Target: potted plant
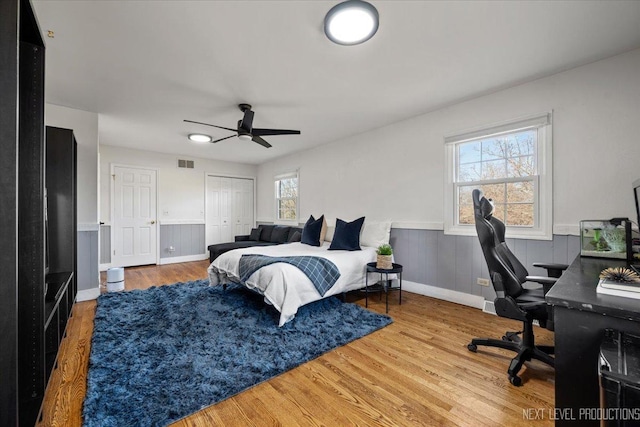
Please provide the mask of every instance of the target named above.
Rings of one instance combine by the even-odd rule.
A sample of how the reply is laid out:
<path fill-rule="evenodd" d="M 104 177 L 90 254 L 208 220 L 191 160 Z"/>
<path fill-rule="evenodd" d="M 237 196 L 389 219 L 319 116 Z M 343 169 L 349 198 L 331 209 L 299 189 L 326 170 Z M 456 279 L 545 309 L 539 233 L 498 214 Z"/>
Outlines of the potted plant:
<path fill-rule="evenodd" d="M 377 259 L 376 268 L 381 269 L 393 269 L 392 259 L 393 249 L 389 244 L 383 244 L 378 247 L 377 252 Z"/>

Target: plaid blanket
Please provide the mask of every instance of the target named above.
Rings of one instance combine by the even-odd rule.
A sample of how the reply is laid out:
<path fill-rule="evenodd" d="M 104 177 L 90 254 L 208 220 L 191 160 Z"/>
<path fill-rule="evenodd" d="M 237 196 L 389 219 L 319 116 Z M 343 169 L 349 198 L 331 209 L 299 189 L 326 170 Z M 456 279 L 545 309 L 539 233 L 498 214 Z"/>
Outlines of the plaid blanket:
<path fill-rule="evenodd" d="M 334 263 L 324 258 L 312 256 L 293 256 L 273 257 L 262 255 L 242 255 L 239 264 L 239 274 L 242 284 L 255 272 L 259 269 L 270 264 L 281 262 L 287 263 L 300 269 L 311 281 L 321 296 L 324 296 L 327 291 L 333 286 L 340 276 L 340 272 Z"/>

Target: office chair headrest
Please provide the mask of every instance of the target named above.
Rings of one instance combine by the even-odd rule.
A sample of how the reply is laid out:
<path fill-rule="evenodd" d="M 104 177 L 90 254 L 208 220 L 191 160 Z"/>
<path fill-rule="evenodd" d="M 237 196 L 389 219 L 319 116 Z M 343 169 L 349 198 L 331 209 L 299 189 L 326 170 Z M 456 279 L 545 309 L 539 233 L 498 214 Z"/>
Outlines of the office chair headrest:
<path fill-rule="evenodd" d="M 485 198 L 482 191 L 478 189 L 474 189 L 472 193 L 473 202 L 475 211 L 474 214 L 488 220 L 492 217 L 494 210 L 493 204 L 491 200 Z"/>

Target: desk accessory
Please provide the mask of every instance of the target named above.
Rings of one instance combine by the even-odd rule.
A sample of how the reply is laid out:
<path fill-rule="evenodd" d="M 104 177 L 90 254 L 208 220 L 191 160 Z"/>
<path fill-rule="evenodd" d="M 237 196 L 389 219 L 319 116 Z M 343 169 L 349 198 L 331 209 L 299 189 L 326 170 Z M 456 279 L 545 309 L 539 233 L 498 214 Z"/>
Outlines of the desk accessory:
<path fill-rule="evenodd" d="M 607 268 L 602 271 L 599 277 L 600 279 L 596 290 L 597 293 L 624 297 L 640 299 L 640 277 L 634 270 L 623 267 L 617 267 L 613 268 Z"/>

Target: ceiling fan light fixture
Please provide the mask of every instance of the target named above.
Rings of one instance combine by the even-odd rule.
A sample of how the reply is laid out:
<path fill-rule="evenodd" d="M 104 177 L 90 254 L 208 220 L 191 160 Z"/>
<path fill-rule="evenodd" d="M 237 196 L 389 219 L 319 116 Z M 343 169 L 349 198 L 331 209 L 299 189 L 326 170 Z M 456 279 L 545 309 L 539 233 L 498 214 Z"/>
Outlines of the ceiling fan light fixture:
<path fill-rule="evenodd" d="M 248 134 L 240 134 L 239 133 L 238 138 L 244 141 L 250 141 L 252 140 L 252 136 Z"/>
<path fill-rule="evenodd" d="M 379 15 L 376 8 L 368 2 L 360 0 L 349 0 L 338 4 L 329 10 L 325 18 L 324 25 L 324 30 L 327 37 L 335 43 L 343 45 L 356 45 L 364 42 L 370 39 L 377 32 L 379 24 Z"/>
<path fill-rule="evenodd" d="M 189 134 L 188 137 L 190 141 L 201 143 L 208 143 L 212 141 L 212 137 L 208 135 L 204 134 Z"/>

